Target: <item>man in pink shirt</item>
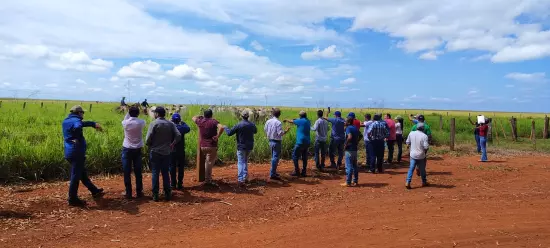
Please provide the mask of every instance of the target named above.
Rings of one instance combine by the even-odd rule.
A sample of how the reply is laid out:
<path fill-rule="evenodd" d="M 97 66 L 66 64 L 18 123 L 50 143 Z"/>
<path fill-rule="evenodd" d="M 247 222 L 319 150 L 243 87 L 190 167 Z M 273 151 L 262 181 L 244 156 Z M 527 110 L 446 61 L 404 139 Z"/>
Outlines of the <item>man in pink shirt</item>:
<path fill-rule="evenodd" d="M 389 135 L 386 141 L 388 149 L 388 156 L 387 163 L 392 163 L 394 150 L 396 139 L 396 127 L 395 122 L 391 119 L 391 114 L 387 113 L 385 117 L 385 121 L 388 127 L 389 131 Z"/>

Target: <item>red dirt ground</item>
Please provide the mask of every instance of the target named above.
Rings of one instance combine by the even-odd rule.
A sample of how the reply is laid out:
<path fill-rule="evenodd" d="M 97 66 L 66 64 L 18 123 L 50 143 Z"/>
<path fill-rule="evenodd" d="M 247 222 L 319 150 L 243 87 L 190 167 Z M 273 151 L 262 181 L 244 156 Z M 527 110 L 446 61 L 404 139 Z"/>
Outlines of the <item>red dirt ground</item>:
<path fill-rule="evenodd" d="M 428 162 L 428 178 L 432 186 L 421 189 L 419 179 L 415 174 L 412 191 L 404 188 L 407 164 L 390 166 L 385 174 L 360 173 L 360 187 L 342 189 L 343 174 L 317 173 L 305 179 L 293 179 L 287 176 L 285 184 L 265 181 L 269 169 L 269 165 L 250 165 L 252 185 L 246 190 L 236 189 L 236 167 L 232 166 L 214 169 L 214 177 L 219 179 L 220 189 L 204 190 L 195 180 L 195 171 L 187 171 L 184 192 L 176 192 L 173 202 L 152 202 L 148 199 L 129 201 L 122 199 L 123 182 L 121 176 L 96 178 L 95 183 L 108 191 L 104 198 L 94 203 L 82 185 L 80 193 L 89 203 L 88 209 L 66 207 L 67 182 L 42 184 L 23 187 L 2 187 L 0 193 L 0 247 L 284 247 L 550 247 L 550 157 L 540 156 L 506 157 L 483 165 L 477 162 L 477 157 L 435 157 Z M 283 162 L 280 171 L 286 175 L 291 171 L 291 163 Z M 144 177 L 146 192 L 150 190 L 150 174 Z"/>

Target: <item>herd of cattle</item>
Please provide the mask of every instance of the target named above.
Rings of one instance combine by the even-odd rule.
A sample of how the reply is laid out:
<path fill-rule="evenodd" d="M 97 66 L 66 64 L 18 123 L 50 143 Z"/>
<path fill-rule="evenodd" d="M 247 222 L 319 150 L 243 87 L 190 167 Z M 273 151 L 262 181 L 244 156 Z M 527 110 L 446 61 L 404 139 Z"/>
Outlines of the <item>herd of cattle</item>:
<path fill-rule="evenodd" d="M 200 113 L 196 113 L 201 116 L 205 109 L 211 109 L 215 116 L 221 114 L 229 114 L 239 121 L 241 118 L 241 114 L 245 109 L 249 114 L 249 121 L 257 124 L 266 122 L 270 118 L 272 117 L 272 109 L 251 107 L 222 106 L 213 105 L 206 108 L 201 108 Z M 162 106 L 167 110 L 167 117 L 169 117 L 178 112 L 182 116 L 186 114 L 188 110 L 187 106 L 179 104 L 174 104 L 172 105 L 166 105 Z M 149 108 L 143 108 L 140 104 L 136 104 L 132 105 L 138 107 L 143 113 L 147 115 L 152 119 L 154 119 L 154 111 L 158 106 L 152 106 Z M 125 112 L 127 106 L 118 106 L 114 111 Z"/>

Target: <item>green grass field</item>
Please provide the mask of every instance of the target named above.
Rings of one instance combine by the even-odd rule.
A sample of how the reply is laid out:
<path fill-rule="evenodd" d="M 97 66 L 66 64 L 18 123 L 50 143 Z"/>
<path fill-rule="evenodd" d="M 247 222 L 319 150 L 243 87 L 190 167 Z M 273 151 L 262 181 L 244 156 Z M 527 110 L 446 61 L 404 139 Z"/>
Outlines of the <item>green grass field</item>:
<path fill-rule="evenodd" d="M 61 123 L 68 113 L 65 109 L 65 101 L 17 100 L 8 100 L 4 99 L 0 108 L 0 179 L 8 180 L 20 177 L 30 180 L 39 180 L 53 178 L 67 178 L 69 166 L 64 160 Z M 88 142 L 87 167 L 92 173 L 113 173 L 121 170 L 120 153 L 122 148 L 123 132 L 121 124 L 124 115 L 114 111 L 117 103 L 98 103 L 83 102 L 83 107 L 87 109 L 92 103 L 92 111 L 85 114 L 85 119 L 99 122 L 104 128 L 104 132 L 97 132 L 93 129 L 85 129 L 85 136 Z M 494 118 L 493 131 L 494 142 L 490 145 L 523 150 L 549 151 L 550 146 L 549 140 L 542 140 L 543 114 L 497 113 L 481 113 Z M 456 111 L 442 111 L 424 111 L 427 121 L 432 127 L 434 140 L 438 146 L 447 146 L 449 142 L 449 121 L 452 117 L 456 118 L 456 141 L 460 144 L 471 144 L 474 150 L 473 127 L 468 121 L 468 112 Z M 200 114 L 200 108 L 205 106 L 189 106 L 182 119 L 191 126 L 191 133 L 186 136 L 186 154 L 192 166 L 196 155 L 197 129 L 191 121 L 191 116 Z M 264 162 L 270 159 L 270 151 L 261 122 L 258 126 L 259 131 L 256 137 L 255 148 L 251 156 L 253 162 Z M 236 151 L 235 138 L 224 135 L 220 138 L 219 157 L 224 161 L 236 161 Z M 401 115 L 405 117 L 412 113 L 422 113 L 422 110 L 401 110 L 343 109 L 343 114 L 353 110 L 361 121 L 364 113 L 389 112 L 394 116 Z M 283 139 L 283 158 L 289 159 L 296 135 L 292 132 Z M 508 119 L 512 116 L 518 117 L 518 133 L 521 138 L 519 142 L 512 142 L 510 125 Z M 238 122 L 230 113 L 215 113 L 215 118 L 225 125 L 232 126 Z M 299 108 L 282 108 L 283 119 L 296 118 Z M 529 139 L 533 119 L 536 123 L 537 143 L 536 148 Z M 316 108 L 305 108 L 312 123 L 316 118 Z M 410 130 L 412 123 L 405 121 L 405 136 Z M 444 116 L 442 130 L 439 126 L 440 115 Z M 67 102 L 68 108 L 81 102 Z M 139 116 L 149 123 L 149 116 Z M 25 110 L 23 108 L 23 102 L 27 102 Z M 479 113 L 471 113 L 474 118 Z M 503 139 L 505 133 L 508 139 Z M 148 158 L 144 158 L 146 165 Z"/>

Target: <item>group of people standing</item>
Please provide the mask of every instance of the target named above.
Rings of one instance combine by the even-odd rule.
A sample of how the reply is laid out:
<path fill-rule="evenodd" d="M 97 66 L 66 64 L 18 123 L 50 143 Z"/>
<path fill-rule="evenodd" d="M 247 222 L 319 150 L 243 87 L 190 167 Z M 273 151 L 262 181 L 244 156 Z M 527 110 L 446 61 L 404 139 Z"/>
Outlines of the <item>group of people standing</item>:
<path fill-rule="evenodd" d="M 338 171 L 345 161 L 346 180 L 341 186 L 350 187 L 358 184 L 358 148 L 362 137 L 365 145 L 366 155 L 365 168 L 372 173 L 384 173 L 384 164 L 393 163 L 395 148 L 397 146 L 396 162 L 401 163 L 404 140 L 410 150 L 410 166 L 405 186 L 410 189 L 412 177 L 415 169 L 422 180 L 422 185 L 427 187 L 426 169 L 426 157 L 431 139 L 431 130 L 422 115 L 408 117 L 414 124 L 406 140 L 403 138 L 404 119 L 398 115 L 394 120 L 390 114 L 366 114 L 363 122 L 359 121 L 351 111 L 344 120 L 340 111 L 336 111 L 329 119 L 330 107 L 325 115 L 323 110 L 317 110 L 317 119 L 312 126 L 305 111 L 300 111 L 298 119 L 280 120 L 281 110 L 275 107 L 272 112 L 272 118 L 265 123 L 264 131 L 269 141 L 272 156 L 270 174 L 270 180 L 283 180 L 276 170 L 281 156 L 283 138 L 289 131 L 290 127 L 283 128 L 283 123 L 290 123 L 296 126 L 296 140 L 292 153 L 294 171 L 290 176 L 307 177 L 308 150 L 311 144 L 310 132 L 315 130 L 314 153 L 315 166 L 320 172 L 325 169 L 325 161 L 328 147 L 330 166 Z M 152 195 L 154 201 L 159 201 L 160 181 L 161 174 L 165 200 L 171 200 L 172 190 L 183 190 L 185 158 L 185 134 L 190 133 L 190 128 L 177 113 L 171 116 L 171 121 L 165 119 L 167 110 L 158 106 L 154 111 L 155 119 L 149 126 L 144 142 L 142 137 L 146 122 L 138 117 L 140 113 L 139 108 L 131 106 L 122 122 L 124 137 L 122 153 L 122 162 L 125 190 L 122 195 L 129 199 L 134 199 L 131 176 L 132 169 L 135 175 L 136 191 L 135 197 L 143 197 L 142 168 L 142 148 L 147 145 L 152 171 Z M 198 127 L 200 135 L 200 148 L 204 163 L 199 166 L 205 167 L 205 186 L 215 186 L 212 180 L 212 169 L 217 159 L 218 139 L 225 132 L 229 136 L 236 135 L 238 168 L 237 178 L 239 187 L 245 187 L 248 182 L 248 159 L 254 147 L 254 136 L 257 132 L 257 126 L 248 120 L 250 114 L 246 110 L 241 113 L 241 121 L 231 128 L 223 125 L 213 118 L 213 111 L 209 109 L 200 116 L 195 116 L 191 119 Z M 71 176 L 68 201 L 70 205 L 81 206 L 87 204 L 78 198 L 78 187 L 80 180 L 96 198 L 103 195 L 103 189 L 96 187 L 88 177 L 85 167 L 86 142 L 81 128 L 93 127 L 101 131 L 101 126 L 97 123 L 83 120 L 85 111 L 81 106 L 74 106 L 62 124 L 64 139 L 65 157 L 71 164 Z M 475 133 L 481 137 L 485 137 L 487 131 L 481 123 Z M 480 138 L 480 150 L 485 151 L 484 139 Z M 388 151 L 388 158 L 384 160 L 386 146 Z M 331 132 L 329 140 L 329 124 Z"/>

